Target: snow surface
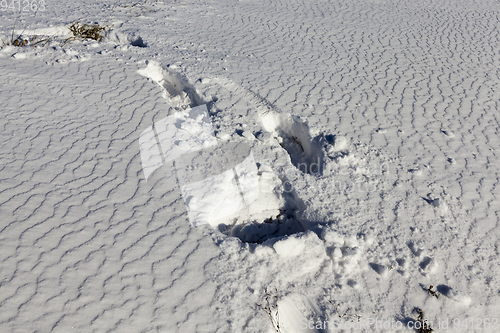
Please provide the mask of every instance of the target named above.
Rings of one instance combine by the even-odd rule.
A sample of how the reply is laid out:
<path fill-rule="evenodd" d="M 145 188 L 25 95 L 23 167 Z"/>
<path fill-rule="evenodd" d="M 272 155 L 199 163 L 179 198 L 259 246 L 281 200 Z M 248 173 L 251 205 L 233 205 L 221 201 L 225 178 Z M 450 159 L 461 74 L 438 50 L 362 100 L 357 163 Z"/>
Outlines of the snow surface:
<path fill-rule="evenodd" d="M 420 308 L 436 332 L 500 332 L 500 312 L 499 143 L 500 43 L 498 25 L 500 6 L 496 0 L 425 0 L 283 0 L 56 1 L 30 1 L 39 6 L 23 7 L 24 3 L 10 0 L 0 3 L 0 135 L 3 143 L 0 153 L 0 332 L 345 332 L 415 332 Z M 103 41 L 72 40 L 68 26 L 76 20 L 110 26 Z M 12 36 L 32 42 L 20 48 L 10 44 Z"/>

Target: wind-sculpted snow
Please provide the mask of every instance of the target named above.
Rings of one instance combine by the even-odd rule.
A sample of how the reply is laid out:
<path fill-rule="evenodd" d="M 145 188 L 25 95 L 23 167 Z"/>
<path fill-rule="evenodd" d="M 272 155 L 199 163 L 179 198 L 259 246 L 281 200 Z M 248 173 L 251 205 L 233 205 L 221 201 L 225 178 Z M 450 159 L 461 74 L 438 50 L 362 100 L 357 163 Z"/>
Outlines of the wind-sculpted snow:
<path fill-rule="evenodd" d="M 60 3 L 44 12 L 1 15 L 0 39 L 29 25 L 28 32 L 57 30 L 82 16 L 114 27 L 115 36 L 104 42 L 49 43 L 46 47 L 5 47 L 0 50 L 0 213 L 0 332 L 130 331 L 137 332 L 268 332 L 272 326 L 261 307 L 266 290 L 277 296 L 284 332 L 303 332 L 301 319 L 350 321 L 374 319 L 407 323 L 416 320 L 419 307 L 430 320 L 452 319 L 499 319 L 499 275 L 498 151 L 498 94 L 499 14 L 497 1 L 445 1 L 367 0 L 343 1 L 184 0 L 174 1 Z M 178 131 L 208 133 L 197 129 L 210 127 L 208 145 L 199 149 L 179 176 L 166 161 L 158 129 L 179 112 Z M 252 186 L 234 186 L 230 197 L 242 204 L 225 217 L 211 185 L 231 183 L 244 173 Z M 219 207 L 210 225 L 191 226 L 190 211 Z M 203 125 L 183 113 L 204 105 Z M 145 170 L 141 150 L 147 146 L 153 152 Z M 252 207 L 244 198 L 260 188 Z M 219 183 L 205 181 L 232 169 Z M 141 48 L 130 45 L 134 36 L 141 36 Z M 487 331 L 462 326 L 453 332 Z M 197 206 L 186 198 L 209 198 Z M 235 166 L 245 161 L 242 173 Z M 363 331 L 388 331 L 371 327 Z"/>
<path fill-rule="evenodd" d="M 377 213 L 360 197 L 357 205 L 351 205 L 337 196 L 344 178 L 336 188 L 329 179 L 312 194 L 310 181 L 302 190 L 311 198 L 309 211 L 312 220 L 331 216 L 330 220 L 340 219 L 339 228 L 346 228 L 346 233 L 359 232 L 352 223 L 361 220 L 373 227 L 384 225 L 382 234 L 399 226 L 409 229 L 388 243 L 409 244 L 419 234 L 425 248 L 455 254 L 463 264 L 462 274 L 491 286 L 498 279 L 487 273 L 495 261 L 494 256 L 487 257 L 487 249 L 497 247 L 498 209 L 492 204 L 498 196 L 498 163 L 495 107 L 496 103 L 494 92 L 498 90 L 496 59 L 499 47 L 498 33 L 494 23 L 498 18 L 498 12 L 490 2 L 484 2 L 473 11 L 465 10 L 469 6 L 466 2 L 443 3 L 395 1 L 323 2 L 298 1 L 276 2 L 246 2 L 236 11 L 228 11 L 212 2 L 211 15 L 205 15 L 206 23 L 201 31 L 213 40 L 213 44 L 191 45 L 185 42 L 187 34 L 194 40 L 195 36 L 181 24 L 173 24 L 181 37 L 171 36 L 167 42 L 183 48 L 182 54 L 189 54 L 202 61 L 182 61 L 206 74 L 208 66 L 220 76 L 238 77 L 242 87 L 233 89 L 228 95 L 213 92 L 214 87 L 206 88 L 207 93 L 217 95 L 221 119 L 236 102 L 241 105 L 241 116 L 248 117 L 240 95 L 253 102 L 253 98 L 242 92 L 245 88 L 257 94 L 278 110 L 307 119 L 308 127 L 338 137 L 373 145 L 371 171 L 389 168 L 385 175 L 380 171 L 377 191 L 366 194 L 374 200 L 377 195 L 382 210 Z M 407 258 L 396 258 L 407 268 L 386 270 L 391 273 L 400 270 L 405 277 L 412 266 L 428 275 L 430 271 L 422 269 L 426 255 L 421 258 L 410 252 Z M 403 161 L 385 164 L 385 159 L 377 159 L 377 149 L 402 156 Z M 482 304 L 494 304 L 495 287 L 483 287 L 490 290 L 480 297 Z M 431 193 L 442 198 L 443 205 L 435 208 L 424 200 Z M 437 267 L 440 272 L 449 271 L 452 260 L 444 256 Z M 389 291 L 402 282 L 391 282 L 384 290 Z M 231 47 L 225 55 L 220 52 L 229 43 Z M 255 271 L 259 268 L 241 268 L 241 272 Z M 481 236 L 481 242 L 464 240 Z M 483 253 L 474 259 L 466 253 Z M 338 160 L 349 159 L 349 155 L 340 154 Z M 222 96 L 230 96 L 230 101 L 225 105 Z M 217 63 L 203 61 L 217 57 Z M 450 237 L 448 243 L 437 236 Z M 253 109 L 259 109 L 259 103 L 253 103 Z M 435 218 L 428 215 L 430 211 L 435 212 Z M 384 267 L 395 267 L 387 262 Z M 353 177 L 343 175 L 348 181 Z M 393 222 L 381 222 L 388 218 Z"/>
<path fill-rule="evenodd" d="M 97 64 L 77 63 L 63 67 L 41 64 L 36 61 L 23 63 L 3 62 L 2 69 L 9 83 L 2 86 L 2 138 L 0 207 L 3 217 L 1 228 L 0 327 L 7 332 L 45 331 L 66 332 L 72 328 L 79 331 L 132 330 L 170 330 L 175 323 L 194 317 L 205 318 L 213 295 L 213 284 L 204 274 L 203 265 L 215 255 L 203 257 L 215 249 L 202 230 L 189 228 L 178 188 L 162 187 L 158 196 L 151 195 L 143 178 L 138 149 L 138 130 L 167 108 L 159 95 L 150 91 L 153 87 L 135 73 L 136 65 L 102 59 Z M 184 326 L 192 331 L 199 329 L 215 332 L 216 328 L 204 319 Z M 151 193 L 157 193 L 154 185 Z"/>

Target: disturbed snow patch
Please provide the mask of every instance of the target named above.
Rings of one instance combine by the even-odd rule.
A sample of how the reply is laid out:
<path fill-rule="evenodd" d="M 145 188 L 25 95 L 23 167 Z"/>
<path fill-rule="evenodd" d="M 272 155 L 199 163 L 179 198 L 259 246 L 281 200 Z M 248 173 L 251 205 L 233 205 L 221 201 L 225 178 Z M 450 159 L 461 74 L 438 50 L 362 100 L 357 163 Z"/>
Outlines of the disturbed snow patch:
<path fill-rule="evenodd" d="M 105 39 L 103 40 L 107 41 L 112 42 L 118 45 L 129 45 L 139 47 L 146 47 L 146 43 L 144 41 L 142 37 L 134 33 L 127 33 L 119 32 L 112 30 L 105 35 Z"/>
<path fill-rule="evenodd" d="M 293 117 L 289 114 L 278 113 L 270 111 L 260 116 L 264 129 L 271 133 L 278 142 L 287 152 L 290 156 L 293 165 L 303 172 L 313 174 L 319 174 L 322 172 L 323 158 L 323 152 L 321 148 L 321 144 L 319 137 L 312 140 L 307 124 L 298 117 Z"/>
<path fill-rule="evenodd" d="M 139 139 L 143 171 L 146 179 L 152 183 L 173 173 L 180 188 L 189 219 L 193 226 L 208 224 L 215 228 L 222 226 L 229 233 L 234 226 L 248 221 L 261 220 L 273 215 L 277 217 L 283 200 L 275 193 L 280 180 L 264 168 L 259 171 L 251 148 L 245 141 L 218 142 L 214 134 L 206 106 L 202 105 L 194 108 L 178 111 L 158 121 L 143 131 Z M 245 234 L 238 228 L 240 234 Z"/>
<path fill-rule="evenodd" d="M 158 84 L 163 90 L 163 96 L 172 107 L 176 109 L 185 109 L 203 104 L 202 100 L 197 93 L 195 88 L 180 76 L 179 74 L 161 66 L 157 61 L 148 61 L 146 68 L 138 70 L 139 74 L 148 78 L 149 78 Z"/>
<path fill-rule="evenodd" d="M 413 173 L 396 158 L 371 147 L 328 133 L 313 136 L 305 121 L 278 111 L 265 101 L 259 100 L 256 95 L 226 80 L 198 80 L 206 87 L 212 86 L 217 95 L 210 92 L 212 103 L 197 106 L 187 91 L 197 91 L 174 74 L 153 62 L 141 74 L 151 78 L 161 86 L 169 103 L 185 116 L 171 122 L 171 128 L 157 126 L 149 132 L 165 133 L 171 143 L 191 152 L 174 164 L 189 219 L 195 226 L 206 220 L 216 231 L 210 233 L 221 252 L 220 259 L 213 262 L 213 275 L 224 287 L 217 290 L 217 299 L 223 299 L 228 309 L 246 307 L 254 308 L 266 288 L 275 286 L 283 298 L 281 314 L 288 326 L 297 328 L 298 323 L 292 319 L 303 310 L 290 306 L 287 296 L 294 294 L 314 295 L 313 301 L 321 310 L 315 314 L 328 319 L 329 299 L 320 295 L 335 291 L 335 299 L 348 302 L 353 293 L 364 299 L 361 303 L 365 313 L 372 313 L 373 300 L 380 296 L 374 285 L 383 285 L 386 290 L 404 278 L 416 285 L 416 279 L 438 278 L 446 267 L 442 257 L 432 249 L 439 244 L 449 244 L 454 240 L 442 230 L 457 232 L 457 204 L 443 192 L 435 204 L 422 200 L 423 194 L 415 191 L 412 184 L 422 177 Z M 227 313 L 233 320 L 232 329 L 259 327 L 256 314 L 249 311 L 248 317 L 236 318 Z M 212 144 L 193 149 L 186 135 L 195 141 L 204 137 L 198 129 L 205 126 Z M 428 239 L 427 230 L 441 236 Z M 402 290 L 398 288 L 393 294 L 403 297 Z M 203 115 L 192 111 L 204 107 Z M 224 82 L 224 87 L 213 87 L 220 82 Z M 159 139 L 161 146 L 168 141 Z M 438 198 L 435 194 L 429 200 Z"/>
<path fill-rule="evenodd" d="M 243 131 L 241 135 L 223 135 L 219 132 L 215 134 L 207 105 L 203 104 L 195 88 L 176 73 L 162 67 L 156 62 L 149 62 L 145 68 L 137 72 L 151 79 L 163 88 L 163 95 L 175 110 L 172 114 L 156 122 L 142 132 L 140 140 L 143 168 L 146 179 L 150 177 L 157 179 L 164 173 L 174 172 L 181 191 L 190 221 L 193 226 L 208 224 L 226 235 L 239 238 L 242 242 L 253 243 L 262 243 L 272 239 L 306 231 L 309 227 L 298 218 L 298 212 L 304 209 L 304 205 L 291 186 L 287 188 L 286 173 L 277 172 L 276 164 L 287 165 L 286 153 L 275 141 L 271 144 L 256 140 L 254 135 L 248 131 Z"/>
<path fill-rule="evenodd" d="M 99 33 L 99 37 L 96 41 L 95 36 L 84 36 L 75 34 L 66 26 L 60 26 L 32 29 L 17 29 L 0 33 L 0 58 L 5 57 L 11 57 L 18 60 L 22 60 L 34 57 L 43 57 L 52 63 L 62 63 L 86 61 L 90 59 L 92 55 L 105 55 L 109 53 L 109 47 L 108 43 L 114 44 L 114 48 L 124 51 L 136 46 L 141 47 L 146 46 L 141 36 L 133 32 L 122 31 L 111 29 L 114 25 L 107 26 L 95 24 L 96 27 L 104 29 Z M 121 24 L 118 22 L 117 29 Z M 76 20 L 74 24 L 79 23 Z"/>

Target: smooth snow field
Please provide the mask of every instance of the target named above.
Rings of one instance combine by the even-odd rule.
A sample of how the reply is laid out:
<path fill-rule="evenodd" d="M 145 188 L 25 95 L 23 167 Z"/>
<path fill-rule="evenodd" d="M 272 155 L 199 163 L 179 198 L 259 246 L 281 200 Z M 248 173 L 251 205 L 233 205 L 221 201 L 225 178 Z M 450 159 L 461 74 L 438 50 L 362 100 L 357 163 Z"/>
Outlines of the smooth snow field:
<path fill-rule="evenodd" d="M 146 1 L 1 0 L 0 9 L 0 332 L 287 332 L 500 332 L 500 207 L 499 202 L 500 2 L 492 0 L 187 0 Z M 70 29 L 99 25 L 102 39 L 77 38 Z"/>

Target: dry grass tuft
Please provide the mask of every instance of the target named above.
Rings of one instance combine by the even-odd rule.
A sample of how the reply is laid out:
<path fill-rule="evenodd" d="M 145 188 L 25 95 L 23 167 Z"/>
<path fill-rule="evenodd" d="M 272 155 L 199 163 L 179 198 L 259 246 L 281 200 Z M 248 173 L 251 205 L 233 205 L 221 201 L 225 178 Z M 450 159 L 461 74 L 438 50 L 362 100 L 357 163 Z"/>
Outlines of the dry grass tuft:
<path fill-rule="evenodd" d="M 32 46 L 30 47 L 44 46 L 53 39 L 53 37 L 42 35 L 38 35 L 34 34 L 29 36 L 24 36 L 24 32 L 26 31 L 26 27 L 20 34 L 15 34 L 15 28 L 17 21 L 17 19 L 12 29 L 12 32 L 10 37 L 7 41 L 1 40 L 2 44 L 0 47 L 1 49 L 5 46 L 10 45 L 17 47 Z"/>
<path fill-rule="evenodd" d="M 73 36 L 65 39 L 61 42 L 61 46 L 71 41 L 76 40 L 84 40 L 88 39 L 98 41 L 102 41 L 105 36 L 106 32 L 112 28 L 109 26 L 105 26 L 97 24 L 83 23 L 79 23 L 81 21 L 77 20 L 72 22 L 68 28 L 72 32 Z"/>

